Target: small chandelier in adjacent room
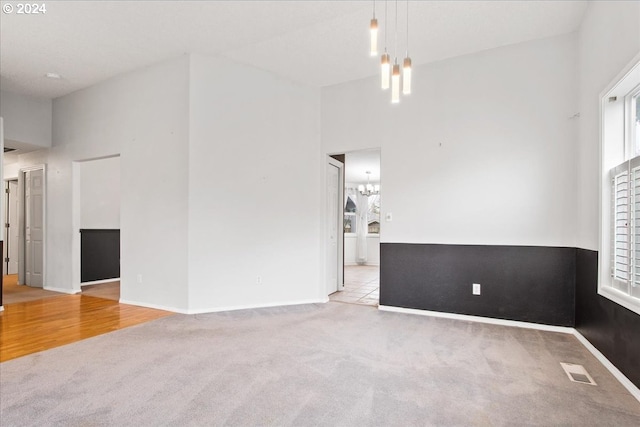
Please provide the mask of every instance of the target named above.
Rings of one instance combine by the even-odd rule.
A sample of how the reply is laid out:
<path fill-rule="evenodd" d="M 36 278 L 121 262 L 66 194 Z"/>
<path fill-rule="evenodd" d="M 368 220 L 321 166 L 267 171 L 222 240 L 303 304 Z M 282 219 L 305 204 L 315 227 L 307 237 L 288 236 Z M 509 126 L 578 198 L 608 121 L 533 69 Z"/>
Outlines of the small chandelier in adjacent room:
<path fill-rule="evenodd" d="M 395 2 L 395 43 L 394 62 L 392 66 L 391 62 L 391 58 L 387 51 L 387 30 L 388 26 L 387 11 L 387 0 L 385 0 L 384 33 L 384 51 L 381 57 L 381 88 L 384 90 L 391 88 L 391 102 L 395 104 L 400 102 L 400 91 L 404 95 L 409 95 L 411 91 L 412 67 L 412 61 L 409 55 L 409 0 L 406 3 L 406 56 L 404 59 L 401 72 L 397 57 L 398 49 L 398 1 Z M 374 56 L 377 49 L 377 41 L 378 21 L 375 17 L 375 0 L 373 4 L 374 15 L 370 25 L 371 37 L 371 55 Z M 402 90 L 399 88 L 402 84 Z"/>
<path fill-rule="evenodd" d="M 379 184 L 374 185 L 370 184 L 370 177 L 371 171 L 366 171 L 367 177 L 367 182 L 366 186 L 362 184 L 358 186 L 358 191 L 363 195 L 369 197 L 367 196 L 375 195 L 379 194 L 380 188 Z"/>

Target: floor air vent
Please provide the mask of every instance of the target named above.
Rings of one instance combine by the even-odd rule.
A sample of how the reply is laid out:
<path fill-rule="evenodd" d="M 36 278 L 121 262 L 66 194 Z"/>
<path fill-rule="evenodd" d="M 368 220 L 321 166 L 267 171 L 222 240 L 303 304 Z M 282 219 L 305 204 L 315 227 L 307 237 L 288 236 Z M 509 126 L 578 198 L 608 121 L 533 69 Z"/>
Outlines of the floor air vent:
<path fill-rule="evenodd" d="M 593 385 L 597 385 L 593 379 L 588 373 L 582 365 L 579 365 L 567 363 L 561 363 L 561 365 L 567 375 L 571 381 L 580 383 Z"/>

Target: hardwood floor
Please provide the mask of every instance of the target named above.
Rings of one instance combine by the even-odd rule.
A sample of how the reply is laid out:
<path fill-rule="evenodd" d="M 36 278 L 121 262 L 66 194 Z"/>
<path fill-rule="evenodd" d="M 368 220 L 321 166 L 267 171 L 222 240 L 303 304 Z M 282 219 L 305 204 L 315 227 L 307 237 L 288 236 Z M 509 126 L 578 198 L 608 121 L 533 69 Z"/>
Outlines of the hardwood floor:
<path fill-rule="evenodd" d="M 175 313 L 165 311 L 123 304 L 107 299 L 82 295 L 61 295 L 33 301 L 6 304 L 0 315 L 0 363 L 29 354 L 53 348 L 156 319 L 168 316 Z"/>
<path fill-rule="evenodd" d="M 81 287 L 83 295 L 87 296 L 91 296 L 119 301 L 120 297 L 120 284 L 119 280 L 114 282 L 104 283 L 93 285 L 86 285 Z"/>

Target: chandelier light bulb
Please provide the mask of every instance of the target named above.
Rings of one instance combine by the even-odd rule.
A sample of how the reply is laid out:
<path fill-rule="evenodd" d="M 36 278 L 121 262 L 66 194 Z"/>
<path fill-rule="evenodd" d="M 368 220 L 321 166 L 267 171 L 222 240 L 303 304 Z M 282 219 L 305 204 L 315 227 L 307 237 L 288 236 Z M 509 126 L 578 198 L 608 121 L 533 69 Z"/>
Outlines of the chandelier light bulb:
<path fill-rule="evenodd" d="M 404 95 L 407 95 L 411 93 L 411 79 L 412 69 L 411 58 L 407 56 L 403 62 L 403 74 L 402 78 L 403 92 Z"/>
<path fill-rule="evenodd" d="M 389 54 L 385 52 L 381 57 L 381 88 L 385 90 L 389 88 L 390 74 L 391 69 L 390 58 Z"/>
<path fill-rule="evenodd" d="M 370 24 L 370 32 L 371 38 L 370 55 L 373 56 L 377 56 L 378 52 L 377 48 L 378 42 L 378 22 L 376 18 L 372 18 Z"/>
<path fill-rule="evenodd" d="M 391 77 L 392 83 L 391 103 L 399 103 L 400 99 L 400 68 L 397 63 L 393 65 L 392 79 Z"/>

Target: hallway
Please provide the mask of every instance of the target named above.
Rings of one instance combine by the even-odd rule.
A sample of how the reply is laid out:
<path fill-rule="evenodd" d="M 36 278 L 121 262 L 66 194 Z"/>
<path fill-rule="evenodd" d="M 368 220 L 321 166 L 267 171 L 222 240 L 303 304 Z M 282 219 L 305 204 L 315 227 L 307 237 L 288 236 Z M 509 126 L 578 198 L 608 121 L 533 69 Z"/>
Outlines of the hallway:
<path fill-rule="evenodd" d="M 335 292 L 329 296 L 331 301 L 376 306 L 378 306 L 379 298 L 379 266 L 371 265 L 357 265 L 353 266 L 345 266 L 344 271 L 344 280 L 345 286 L 344 291 Z"/>

